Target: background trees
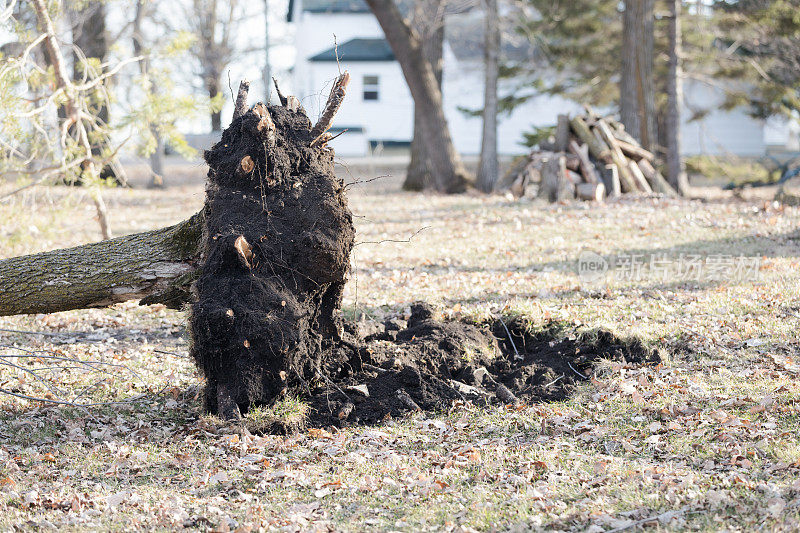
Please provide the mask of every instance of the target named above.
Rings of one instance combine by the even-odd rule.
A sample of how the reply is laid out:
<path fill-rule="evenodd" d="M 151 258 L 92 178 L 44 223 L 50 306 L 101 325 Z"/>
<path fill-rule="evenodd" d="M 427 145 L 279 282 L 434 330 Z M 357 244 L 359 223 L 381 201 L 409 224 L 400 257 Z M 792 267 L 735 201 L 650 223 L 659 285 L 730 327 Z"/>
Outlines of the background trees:
<path fill-rule="evenodd" d="M 412 15 L 410 24 L 419 35 L 422 42 L 423 54 L 433 70 L 440 92 L 442 87 L 443 69 L 443 49 L 445 32 L 444 5 L 443 0 L 418 0 L 413 4 Z M 433 167 L 428 155 L 428 151 L 422 128 L 425 118 L 421 111 L 421 107 L 415 105 L 414 118 L 414 130 L 411 145 L 410 160 L 403 186 L 405 190 L 421 190 L 434 187 Z"/>
<path fill-rule="evenodd" d="M 725 104 L 727 108 L 744 106 L 755 116 L 762 118 L 778 115 L 798 120 L 800 111 L 800 3 L 796 0 L 739 0 L 735 2 L 718 2 L 714 5 L 718 18 L 721 37 L 717 42 L 720 53 L 717 70 L 713 72 L 714 76 L 737 81 L 732 85 L 727 85 L 727 98 Z"/>
<path fill-rule="evenodd" d="M 405 187 L 417 190 L 428 187 L 444 192 L 464 191 L 472 182 L 454 148 L 441 104 L 443 38 L 447 12 L 474 8 L 486 18 L 486 81 L 479 89 L 485 93 L 483 141 L 476 185 L 487 192 L 497 178 L 496 155 L 497 113 L 544 91 L 564 96 L 603 110 L 618 111 L 628 132 L 667 162 L 667 173 L 676 187 L 682 173 L 679 152 L 683 78 L 692 78 L 724 88 L 727 108 L 744 106 L 756 117 L 780 115 L 795 120 L 800 112 L 797 0 L 745 0 L 711 3 L 664 0 L 576 0 L 570 3 L 527 0 L 498 6 L 497 0 L 487 0 L 482 4 L 448 4 L 446 0 L 413 0 L 406 19 L 396 0 L 369 0 L 401 66 L 415 102 L 415 130 Z M 125 178 L 115 159 L 126 129 L 142 155 L 151 156 L 154 186 L 163 172 L 161 159 L 166 145 L 186 154 L 188 147 L 180 134 L 180 120 L 202 113 L 207 114 L 213 131 L 222 129 L 220 112 L 226 87 L 225 73 L 235 56 L 265 49 L 261 39 L 243 40 L 245 23 L 263 23 L 242 0 L 138 0 L 130 5 L 111 0 L 47 3 L 68 82 L 82 89 L 73 94 L 93 123 L 88 142 L 101 179 L 112 174 Z M 68 112 L 54 83 L 56 69 L 38 38 L 35 2 L 18 0 L 2 13 L 13 20 L 17 41 L 4 44 L 4 103 L 8 105 L 3 122 L 23 155 L 3 162 L 20 175 L 28 171 L 20 162 L 74 160 L 76 152 L 68 139 L 81 135 L 72 121 L 64 144 L 45 134 L 49 120 L 65 124 Z M 505 63 L 497 34 L 505 28 L 504 10 L 514 9 L 515 34 L 530 45 L 536 62 Z M 78 182 L 88 178 L 84 164 L 52 171 Z M 516 94 L 497 94 L 496 71 L 506 78 L 515 77 Z M 19 95 L 11 87 L 23 87 L 37 107 L 19 116 Z M 188 69 L 187 55 L 195 60 Z"/>
<path fill-rule="evenodd" d="M 501 39 L 498 4 L 498 0 L 484 0 L 485 11 L 484 60 L 484 106 L 482 114 L 483 125 L 482 130 L 481 150 L 477 178 L 477 185 L 480 190 L 487 193 L 492 192 L 498 180 L 499 168 L 498 164 L 497 141 L 498 90 L 499 58 Z"/>
<path fill-rule="evenodd" d="M 235 49 L 234 41 L 242 15 L 241 6 L 238 0 L 191 0 L 191 3 L 185 3 L 185 20 L 190 30 L 197 39 L 197 46 L 190 48 L 195 57 L 203 84 L 209 98 L 213 99 L 222 93 L 222 76 L 232 59 Z M 210 114 L 212 132 L 222 131 L 221 109 L 213 109 Z"/>
<path fill-rule="evenodd" d="M 393 0 L 365 0 L 381 26 L 404 75 L 420 117 L 425 117 L 420 123 L 419 131 L 428 150 L 427 156 L 433 175 L 433 185 L 437 191 L 450 193 L 464 191 L 469 181 L 461 159 L 452 142 L 442 105 L 442 94 L 431 63 L 427 60 L 420 35 L 404 18 Z"/>
<path fill-rule="evenodd" d="M 153 16 L 157 6 L 153 0 L 141 0 L 136 3 L 131 22 L 111 35 L 106 21 L 111 3 L 95 1 L 67 5 L 32 0 L 12 4 L 0 14 L 6 27 L 13 29 L 15 41 L 5 44 L 0 62 L 0 89 L 2 108 L 0 115 L 0 165 L 6 175 L 24 178 L 27 186 L 52 180 L 80 183 L 87 187 L 96 210 L 103 238 L 111 237 L 111 230 L 102 193 L 108 174 L 102 169 L 114 164 L 118 153 L 130 140 L 138 141 L 142 155 L 159 154 L 159 144 L 164 142 L 185 153 L 189 150 L 176 123 L 198 111 L 219 108 L 207 99 L 198 99 L 189 92 L 178 94 L 174 69 L 165 69 L 164 63 L 178 57 L 192 42 L 191 35 L 168 27 L 148 33 L 143 29 L 145 20 L 154 27 Z M 121 45 L 126 35 L 130 35 L 130 49 Z M 112 168 L 120 182 L 121 165 Z M 156 174 L 161 174 L 155 161 Z"/>

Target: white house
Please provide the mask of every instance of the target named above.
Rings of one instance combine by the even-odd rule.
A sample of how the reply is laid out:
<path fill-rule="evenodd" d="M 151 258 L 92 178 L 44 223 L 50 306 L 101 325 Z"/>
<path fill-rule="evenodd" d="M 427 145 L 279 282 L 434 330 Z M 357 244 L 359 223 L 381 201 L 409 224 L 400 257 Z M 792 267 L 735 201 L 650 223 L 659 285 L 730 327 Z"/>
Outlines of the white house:
<path fill-rule="evenodd" d="M 413 130 L 413 102 L 400 69 L 378 23 L 363 0 L 289 0 L 287 21 L 295 24 L 296 61 L 294 71 L 294 90 L 311 116 L 318 114 L 327 97 L 330 84 L 342 70 L 348 70 L 351 75 L 349 94 L 337 115 L 333 134 L 347 130 L 332 143 L 338 154 L 345 156 L 362 156 L 390 148 L 409 146 Z M 480 109 L 483 104 L 482 52 L 479 33 L 481 14 L 477 9 L 447 16 L 443 64 L 443 98 L 445 112 L 456 149 L 464 155 L 478 154 L 480 150 L 481 119 L 464 114 L 463 109 Z M 751 118 L 741 111 L 727 112 L 712 110 L 701 120 L 683 123 L 682 131 L 684 151 L 687 155 L 698 154 L 760 156 L 766 153 L 798 149 L 797 131 L 778 121 L 767 123 Z M 499 122 L 498 147 L 501 154 L 520 154 L 527 150 L 520 144 L 524 133 L 534 126 L 554 125 L 558 113 L 578 112 L 580 108 L 573 102 L 554 96 L 540 95 L 517 107 L 510 116 L 502 115 Z M 688 84 L 685 88 L 687 107 L 684 117 L 688 120 L 696 107 L 711 108 L 722 98 L 718 90 L 699 84 Z"/>

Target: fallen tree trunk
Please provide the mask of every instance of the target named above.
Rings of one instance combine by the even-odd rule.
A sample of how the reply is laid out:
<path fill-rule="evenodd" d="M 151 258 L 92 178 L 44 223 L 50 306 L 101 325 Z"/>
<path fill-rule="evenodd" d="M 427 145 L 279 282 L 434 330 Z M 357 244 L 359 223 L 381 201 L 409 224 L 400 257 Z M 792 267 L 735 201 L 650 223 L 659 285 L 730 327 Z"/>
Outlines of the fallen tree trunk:
<path fill-rule="evenodd" d="M 202 232 L 203 214 L 201 211 L 185 221 L 170 227 L 124 236 L 71 248 L 0 260 L 0 316 L 56 312 L 82 308 L 103 307 L 131 299 L 142 299 L 143 304 L 162 303 L 172 308 L 179 308 L 190 299 L 189 289 L 196 276 Z"/>

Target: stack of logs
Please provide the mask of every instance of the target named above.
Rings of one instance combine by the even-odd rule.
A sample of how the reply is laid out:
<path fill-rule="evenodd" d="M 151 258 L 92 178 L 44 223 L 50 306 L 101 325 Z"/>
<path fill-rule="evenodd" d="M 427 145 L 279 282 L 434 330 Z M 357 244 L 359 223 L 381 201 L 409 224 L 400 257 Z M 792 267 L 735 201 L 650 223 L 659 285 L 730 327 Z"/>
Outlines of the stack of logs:
<path fill-rule="evenodd" d="M 588 110 L 587 114 L 573 117 L 559 115 L 554 137 L 540 143 L 538 149 L 531 152 L 523 168 L 513 179 L 510 191 L 516 196 L 535 196 L 553 202 L 575 199 L 601 201 L 605 198 L 633 192 L 664 194 L 677 197 L 676 192 L 655 167 L 655 156 L 627 133 L 622 125 L 607 117 L 601 117 Z"/>

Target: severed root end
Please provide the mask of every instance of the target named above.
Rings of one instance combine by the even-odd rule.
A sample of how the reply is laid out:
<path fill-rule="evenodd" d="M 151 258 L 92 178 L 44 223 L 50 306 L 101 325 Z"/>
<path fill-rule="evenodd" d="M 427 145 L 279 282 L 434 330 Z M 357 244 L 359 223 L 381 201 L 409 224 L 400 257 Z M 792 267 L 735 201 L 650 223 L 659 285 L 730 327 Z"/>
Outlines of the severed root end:
<path fill-rule="evenodd" d="M 349 72 L 346 71 L 337 78 L 332 88 L 321 117 L 312 129 L 311 134 L 313 139 L 312 144 L 330 128 L 336 113 L 342 104 L 346 94 L 346 90 L 350 80 Z"/>
<path fill-rule="evenodd" d="M 235 241 L 234 246 L 237 252 L 242 265 L 249 269 L 253 269 L 252 261 L 254 256 L 251 245 L 247 241 L 244 236 L 240 235 Z"/>
<path fill-rule="evenodd" d="M 233 118 L 234 119 L 244 115 L 247 111 L 248 103 L 247 104 L 250 83 L 246 79 L 241 81 L 239 87 L 234 109 Z"/>

